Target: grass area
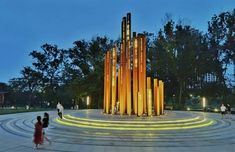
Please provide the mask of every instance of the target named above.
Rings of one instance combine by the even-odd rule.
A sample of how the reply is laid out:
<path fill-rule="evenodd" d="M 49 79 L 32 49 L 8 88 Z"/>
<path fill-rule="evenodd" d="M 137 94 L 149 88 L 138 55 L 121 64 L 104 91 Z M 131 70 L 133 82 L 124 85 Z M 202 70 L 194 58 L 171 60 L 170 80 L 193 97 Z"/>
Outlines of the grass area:
<path fill-rule="evenodd" d="M 28 110 L 24 108 L 10 109 L 1 109 L 0 107 L 0 115 L 9 114 L 19 113 L 28 112 L 44 111 L 46 111 L 50 110 L 51 109 L 41 108 L 34 108 L 28 109 Z"/>

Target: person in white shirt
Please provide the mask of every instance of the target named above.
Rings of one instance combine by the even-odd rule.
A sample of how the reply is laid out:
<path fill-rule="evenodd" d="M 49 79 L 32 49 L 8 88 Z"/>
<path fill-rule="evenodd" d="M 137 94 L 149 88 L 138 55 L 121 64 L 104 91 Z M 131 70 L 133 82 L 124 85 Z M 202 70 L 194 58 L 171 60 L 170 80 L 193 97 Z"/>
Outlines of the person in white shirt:
<path fill-rule="evenodd" d="M 226 108 L 223 103 L 220 108 L 221 112 L 222 118 L 224 117 L 226 110 Z"/>
<path fill-rule="evenodd" d="M 63 117 L 62 118 L 64 108 L 63 107 L 60 103 L 59 101 L 57 105 L 58 116 L 62 119 Z"/>

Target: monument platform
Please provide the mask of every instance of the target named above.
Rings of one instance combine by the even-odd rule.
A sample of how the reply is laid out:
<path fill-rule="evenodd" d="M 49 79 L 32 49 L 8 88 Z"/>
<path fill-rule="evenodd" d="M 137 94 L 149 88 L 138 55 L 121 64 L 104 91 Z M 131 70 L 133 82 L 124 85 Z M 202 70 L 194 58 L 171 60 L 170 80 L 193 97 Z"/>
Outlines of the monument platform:
<path fill-rule="evenodd" d="M 235 116 L 232 116 L 231 119 L 222 119 L 220 114 L 216 113 L 209 113 L 185 111 L 165 111 L 167 114 L 156 117 L 140 117 L 124 115 L 113 115 L 103 114 L 101 110 L 79 110 L 77 111 L 70 110 L 66 111 L 63 119 L 58 119 L 56 111 L 51 111 L 49 112 L 51 119 L 47 135 L 52 141 L 51 147 L 47 142 L 36 151 L 53 151 L 64 152 L 89 151 L 93 152 L 116 151 L 139 151 L 158 152 L 162 151 L 167 152 L 189 151 L 222 152 L 233 152 L 235 148 Z M 34 112 L 32 113 L 25 113 L 5 115 L 0 115 L 0 135 L 1 139 L 0 146 L 0 151 L 8 152 L 12 152 L 16 151 L 23 152 L 33 151 L 33 145 L 32 141 L 35 119 L 37 115 L 43 116 L 43 112 Z"/>

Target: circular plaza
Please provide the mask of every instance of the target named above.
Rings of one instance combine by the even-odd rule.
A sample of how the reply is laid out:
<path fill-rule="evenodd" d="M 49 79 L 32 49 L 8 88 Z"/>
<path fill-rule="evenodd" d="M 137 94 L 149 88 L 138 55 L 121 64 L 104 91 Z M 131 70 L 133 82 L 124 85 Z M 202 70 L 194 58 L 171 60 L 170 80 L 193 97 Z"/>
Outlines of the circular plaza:
<path fill-rule="evenodd" d="M 222 119 L 219 113 L 209 113 L 186 111 L 166 111 L 164 115 L 157 117 L 141 117 L 122 115 L 113 115 L 103 114 L 101 110 L 80 110 L 76 111 L 70 110 L 65 112 L 63 119 L 58 118 L 55 111 L 49 112 L 51 119 L 47 135 L 52 141 L 52 145 L 50 146 L 45 143 L 40 150 L 45 151 L 65 151 L 72 152 L 81 149 L 81 151 L 85 151 L 89 148 L 89 151 L 105 151 L 109 149 L 113 151 L 118 151 L 120 148 L 125 151 L 133 150 L 137 151 L 146 150 L 153 151 L 159 149 L 162 151 L 181 151 L 190 148 L 191 151 L 195 150 L 216 151 L 226 147 L 228 152 L 235 147 L 235 121 L 234 117 Z M 9 140 L 14 145 L 20 145 L 26 151 L 32 150 L 32 138 L 34 130 L 35 119 L 37 115 L 43 115 L 43 112 L 36 112 L 32 113 L 24 113 L 0 116 L 0 121 L 1 125 L 0 132 L 3 138 L 4 136 L 3 144 Z M 6 148 L 5 150 L 12 151 Z M 13 151 L 17 149 L 12 149 Z"/>

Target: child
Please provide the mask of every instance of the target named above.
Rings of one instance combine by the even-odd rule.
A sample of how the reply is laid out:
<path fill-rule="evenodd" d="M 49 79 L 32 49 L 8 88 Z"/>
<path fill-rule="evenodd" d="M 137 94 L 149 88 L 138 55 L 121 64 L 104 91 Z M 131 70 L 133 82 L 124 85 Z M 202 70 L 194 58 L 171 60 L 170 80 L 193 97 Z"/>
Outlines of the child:
<path fill-rule="evenodd" d="M 44 117 L 42 121 L 43 123 L 43 133 L 44 139 L 48 141 L 51 146 L 51 141 L 46 137 L 45 133 L 48 127 L 49 123 L 49 114 L 45 112 L 44 115 Z"/>
<path fill-rule="evenodd" d="M 37 149 L 39 144 L 43 144 L 43 135 L 42 130 L 43 126 L 41 120 L 41 116 L 37 116 L 37 123 L 35 125 L 34 140 L 35 145 L 35 149 Z"/>

